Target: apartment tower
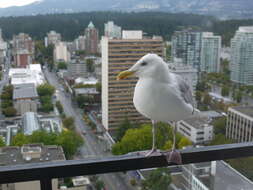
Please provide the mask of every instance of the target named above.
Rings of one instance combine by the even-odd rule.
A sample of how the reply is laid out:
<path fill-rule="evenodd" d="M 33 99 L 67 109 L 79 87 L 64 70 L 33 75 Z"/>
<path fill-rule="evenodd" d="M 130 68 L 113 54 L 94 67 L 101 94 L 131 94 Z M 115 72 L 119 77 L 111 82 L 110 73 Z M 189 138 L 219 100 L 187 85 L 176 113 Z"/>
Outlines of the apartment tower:
<path fill-rule="evenodd" d="M 111 39 L 107 37 L 102 37 L 101 43 L 102 53 L 102 121 L 105 129 L 110 130 L 114 130 L 124 121 L 126 117 L 132 122 L 143 123 L 149 121 L 139 114 L 136 110 L 133 104 L 133 94 L 135 85 L 137 81 L 137 77 L 131 77 L 125 80 L 119 81 L 115 80 L 118 73 L 129 68 L 133 65 L 143 56 L 148 53 L 155 53 L 159 55 L 159 56 L 163 56 L 163 41 L 161 37 L 146 38 L 142 36 L 142 31 L 123 31 L 121 39 Z"/>

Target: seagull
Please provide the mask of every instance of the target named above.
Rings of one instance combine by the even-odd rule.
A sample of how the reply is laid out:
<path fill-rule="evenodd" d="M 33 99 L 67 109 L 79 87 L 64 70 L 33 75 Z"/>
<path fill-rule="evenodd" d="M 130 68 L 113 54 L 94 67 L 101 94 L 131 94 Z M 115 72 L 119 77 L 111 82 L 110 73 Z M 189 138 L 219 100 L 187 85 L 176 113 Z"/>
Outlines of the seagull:
<path fill-rule="evenodd" d="M 172 151 L 168 152 L 167 159 L 168 162 L 173 162 L 179 164 L 183 163 L 182 162 L 180 153 L 176 151 L 176 130 L 177 128 L 176 123 L 181 120 L 188 118 L 194 114 L 194 105 L 192 93 L 190 86 L 186 83 L 182 77 L 178 75 L 171 72 L 170 71 L 167 64 L 163 60 L 162 58 L 155 54 L 147 54 L 136 62 L 132 67 L 125 71 L 120 72 L 117 77 L 118 80 L 121 80 L 133 75 L 137 76 L 139 79 L 135 87 L 134 93 L 133 100 L 134 105 L 137 111 L 147 118 L 151 119 L 152 123 L 152 138 L 153 136 L 152 149 L 145 155 L 148 156 L 158 151 L 156 150 L 155 135 L 155 124 L 158 122 L 174 123 Z"/>

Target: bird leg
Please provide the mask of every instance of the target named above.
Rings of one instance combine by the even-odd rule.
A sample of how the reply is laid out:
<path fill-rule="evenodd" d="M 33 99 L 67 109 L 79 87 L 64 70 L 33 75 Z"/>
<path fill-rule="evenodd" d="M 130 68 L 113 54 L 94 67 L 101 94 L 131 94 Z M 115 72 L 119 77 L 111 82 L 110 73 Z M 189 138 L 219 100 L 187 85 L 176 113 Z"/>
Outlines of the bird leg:
<path fill-rule="evenodd" d="M 152 122 L 152 149 L 144 155 L 147 157 L 151 155 L 156 152 L 156 145 L 155 144 L 156 138 L 155 123 L 156 123 L 153 119 Z"/>
<path fill-rule="evenodd" d="M 175 122 L 173 126 L 173 141 L 172 150 L 168 152 L 163 152 L 163 153 L 166 157 L 168 163 L 175 163 L 179 165 L 182 164 L 182 160 L 180 152 L 179 153 L 176 149 L 176 138 L 177 126 L 177 122 Z"/>

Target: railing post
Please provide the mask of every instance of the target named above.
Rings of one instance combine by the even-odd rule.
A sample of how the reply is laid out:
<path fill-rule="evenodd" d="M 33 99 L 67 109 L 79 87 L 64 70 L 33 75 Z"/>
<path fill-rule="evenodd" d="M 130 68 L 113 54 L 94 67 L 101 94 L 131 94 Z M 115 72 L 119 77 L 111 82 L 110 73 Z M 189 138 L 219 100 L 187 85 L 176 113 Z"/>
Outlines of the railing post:
<path fill-rule="evenodd" d="M 44 178 L 46 179 L 42 179 L 40 180 L 40 184 L 41 190 L 52 190 L 52 179 L 48 178 Z"/>

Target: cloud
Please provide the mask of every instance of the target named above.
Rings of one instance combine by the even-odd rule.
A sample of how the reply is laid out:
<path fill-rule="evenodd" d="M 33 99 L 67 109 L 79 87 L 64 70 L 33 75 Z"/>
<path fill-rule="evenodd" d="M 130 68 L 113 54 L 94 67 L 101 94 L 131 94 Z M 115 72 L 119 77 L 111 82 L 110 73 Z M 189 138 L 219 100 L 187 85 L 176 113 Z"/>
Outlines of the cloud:
<path fill-rule="evenodd" d="M 34 2 L 41 1 L 39 0 L 0 0 L 0 8 L 4 8 L 12 6 L 21 6 L 30 4 Z"/>

